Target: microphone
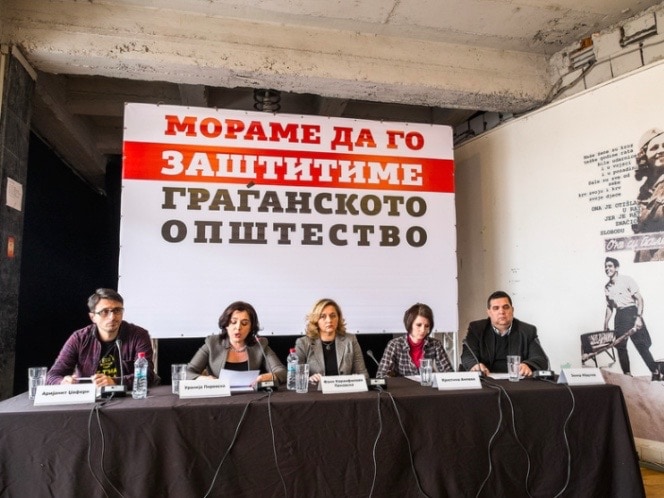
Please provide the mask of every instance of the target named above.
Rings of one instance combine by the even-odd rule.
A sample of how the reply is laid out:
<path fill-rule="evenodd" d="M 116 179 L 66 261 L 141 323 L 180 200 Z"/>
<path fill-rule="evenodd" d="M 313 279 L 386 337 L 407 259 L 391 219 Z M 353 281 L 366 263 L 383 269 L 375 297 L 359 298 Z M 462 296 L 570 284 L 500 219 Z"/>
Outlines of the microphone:
<path fill-rule="evenodd" d="M 378 367 L 380 366 L 378 361 L 375 357 L 372 350 L 367 350 L 367 356 L 369 356 L 374 362 Z"/>
<path fill-rule="evenodd" d="M 120 384 L 124 386 L 124 380 L 123 363 L 121 349 L 121 341 L 118 336 L 115 342 L 116 342 L 116 346 L 118 351 L 118 355 L 120 370 Z"/>
<path fill-rule="evenodd" d="M 535 337 L 535 341 L 540 347 L 546 359 L 547 363 L 547 369 L 543 370 L 535 370 L 533 373 L 533 378 L 538 379 L 550 380 L 554 379 L 555 375 L 553 371 L 551 370 L 550 365 L 550 361 L 548 356 L 541 347 L 541 345 L 538 337 Z"/>
<path fill-rule="evenodd" d="M 112 396 L 117 397 L 121 397 L 126 396 L 126 387 L 124 384 L 124 378 L 123 363 L 121 349 L 121 341 L 119 337 L 115 341 L 115 345 L 117 349 L 118 353 L 118 360 L 120 372 L 120 385 L 104 386 L 101 389 L 101 397 L 104 398 Z"/>
<path fill-rule="evenodd" d="M 386 389 L 387 383 L 385 378 L 370 378 L 368 382 L 369 387 L 374 387 L 378 389 Z M 371 358 L 377 366 L 377 367 L 381 367 L 378 361 L 373 354 L 372 350 L 367 350 L 367 356 Z"/>
<path fill-rule="evenodd" d="M 257 382 L 256 387 L 256 391 L 266 391 L 271 392 L 277 390 L 277 384 L 274 379 L 274 374 L 271 372 L 267 372 L 271 374 L 272 378 L 271 380 Z M 266 372 L 268 369 L 268 363 L 266 354 L 258 336 L 256 336 L 256 340 L 262 354 L 265 366 Z"/>
<path fill-rule="evenodd" d="M 477 365 L 479 366 L 481 362 L 479 360 L 473 351 L 468 344 L 465 338 L 462 342 L 462 346 L 465 346 L 467 350 L 471 355 L 476 362 Z M 478 371 L 479 377 L 483 377 L 485 376 L 484 372 L 480 368 Z"/>

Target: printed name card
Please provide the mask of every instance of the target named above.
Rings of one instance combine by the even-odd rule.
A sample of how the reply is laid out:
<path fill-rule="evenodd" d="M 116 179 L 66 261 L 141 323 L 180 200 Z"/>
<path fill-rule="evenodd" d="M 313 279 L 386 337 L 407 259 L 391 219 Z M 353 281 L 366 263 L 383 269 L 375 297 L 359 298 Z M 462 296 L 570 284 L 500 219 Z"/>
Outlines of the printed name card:
<path fill-rule="evenodd" d="M 478 389 L 482 388 L 479 375 L 479 372 L 457 372 L 441 373 L 437 372 L 433 374 L 433 386 L 438 388 L 440 390 Z"/>
<path fill-rule="evenodd" d="M 562 369 L 557 383 L 563 384 L 567 384 L 571 386 L 576 385 L 589 385 L 606 384 L 599 368 L 571 368 L 567 369 Z"/>
<path fill-rule="evenodd" d="M 205 380 L 201 381 L 195 380 L 180 380 L 179 398 L 204 398 L 229 396 L 231 395 L 230 384 L 226 379 L 216 379 L 214 380 Z"/>
<path fill-rule="evenodd" d="M 35 406 L 44 405 L 55 405 L 76 404 L 95 403 L 96 399 L 96 388 L 94 384 L 72 384 L 64 385 L 47 385 L 37 386 L 34 404 Z"/>
<path fill-rule="evenodd" d="M 363 375 L 359 374 L 353 375 L 323 376 L 320 381 L 323 394 L 341 393 L 362 392 L 368 391 L 367 380 Z"/>

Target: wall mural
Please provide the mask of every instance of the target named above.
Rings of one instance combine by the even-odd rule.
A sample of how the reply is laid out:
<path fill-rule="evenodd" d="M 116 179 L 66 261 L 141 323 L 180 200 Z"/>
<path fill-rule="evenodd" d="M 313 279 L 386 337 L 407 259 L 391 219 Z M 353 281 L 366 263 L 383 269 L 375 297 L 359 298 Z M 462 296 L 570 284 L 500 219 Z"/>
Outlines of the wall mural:
<path fill-rule="evenodd" d="M 651 374 L 651 380 L 658 381 L 664 378 L 662 360 L 656 360 L 650 351 L 652 340 L 644 318 L 645 300 L 635 279 L 625 273 L 620 261 L 629 261 L 624 256 L 629 255 L 632 263 L 645 263 L 664 260 L 664 131 L 659 128 L 649 128 L 641 136 L 636 144 L 626 143 L 585 154 L 583 158 L 584 167 L 590 171 L 591 178 L 587 180 L 587 190 L 578 193 L 579 199 L 586 199 L 591 211 L 600 215 L 600 234 L 603 238 L 605 251 L 604 269 L 608 279 L 604 286 L 607 307 L 605 313 L 603 331 L 581 334 L 583 364 L 592 359 L 597 366 L 597 356 L 603 353 L 614 363 L 617 357 L 620 368 L 624 374 L 631 375 L 631 364 L 627 346 L 631 342 Z"/>
<path fill-rule="evenodd" d="M 556 373 L 563 367 L 600 367 L 607 382 L 620 385 L 625 396 L 635 437 L 652 442 L 664 442 L 664 307 L 660 303 L 664 288 L 664 122 L 661 118 L 661 83 L 664 79 L 664 62 L 659 62 L 511 121 L 456 148 L 458 217 L 460 321 L 462 325 L 482 313 L 486 296 L 497 288 L 512 293 L 519 317 L 538 326 L 539 337 Z"/>

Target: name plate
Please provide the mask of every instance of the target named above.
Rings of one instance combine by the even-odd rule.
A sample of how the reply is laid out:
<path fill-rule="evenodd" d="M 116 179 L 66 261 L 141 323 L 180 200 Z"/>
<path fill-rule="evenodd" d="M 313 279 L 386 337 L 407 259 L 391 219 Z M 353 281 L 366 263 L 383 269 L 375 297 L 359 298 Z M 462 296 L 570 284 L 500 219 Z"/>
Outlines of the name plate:
<path fill-rule="evenodd" d="M 95 403 L 96 399 L 96 386 L 93 384 L 70 384 L 64 385 L 47 385 L 37 386 L 34 404 L 35 406 L 42 405 L 53 405 L 76 404 Z"/>
<path fill-rule="evenodd" d="M 368 391 L 367 380 L 363 375 L 359 374 L 353 375 L 323 376 L 320 381 L 323 394 L 341 393 L 362 392 Z"/>
<path fill-rule="evenodd" d="M 569 369 L 562 369 L 558 379 L 558 383 L 563 384 L 567 384 L 571 386 L 576 385 L 591 385 L 606 384 L 599 368 L 571 368 Z"/>
<path fill-rule="evenodd" d="M 180 380 L 179 397 L 182 398 L 199 398 L 222 397 L 231 395 L 230 384 L 226 379 L 218 379 L 214 380 L 206 380 L 202 381 L 194 380 Z"/>
<path fill-rule="evenodd" d="M 478 389 L 482 388 L 479 375 L 479 372 L 445 372 L 441 373 L 437 372 L 433 374 L 433 386 L 438 388 L 440 390 Z"/>

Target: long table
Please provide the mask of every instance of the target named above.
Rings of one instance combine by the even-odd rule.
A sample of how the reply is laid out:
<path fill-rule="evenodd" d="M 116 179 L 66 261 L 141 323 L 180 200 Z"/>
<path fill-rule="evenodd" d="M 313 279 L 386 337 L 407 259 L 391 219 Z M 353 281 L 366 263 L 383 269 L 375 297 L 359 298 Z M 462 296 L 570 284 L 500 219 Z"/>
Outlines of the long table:
<path fill-rule="evenodd" d="M 246 393 L 223 398 L 181 400 L 170 392 L 170 385 L 151 388 L 147 399 L 118 398 L 103 405 L 34 406 L 25 393 L 0 403 L 0 495 L 11 497 L 201 497 L 206 496 L 277 497 L 505 497 L 639 497 L 645 495 L 623 395 L 619 387 L 611 385 L 566 387 L 543 381 L 523 380 L 517 383 L 487 379 L 479 390 L 439 391 L 402 378 L 389 379 L 387 392 L 329 394 L 313 391 L 303 395 L 283 390 L 273 393 Z"/>

